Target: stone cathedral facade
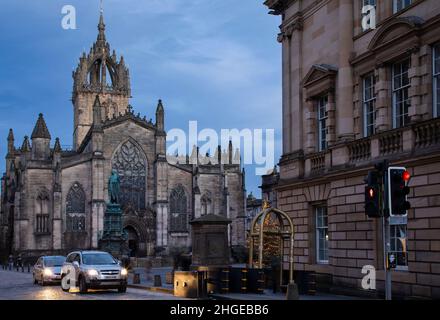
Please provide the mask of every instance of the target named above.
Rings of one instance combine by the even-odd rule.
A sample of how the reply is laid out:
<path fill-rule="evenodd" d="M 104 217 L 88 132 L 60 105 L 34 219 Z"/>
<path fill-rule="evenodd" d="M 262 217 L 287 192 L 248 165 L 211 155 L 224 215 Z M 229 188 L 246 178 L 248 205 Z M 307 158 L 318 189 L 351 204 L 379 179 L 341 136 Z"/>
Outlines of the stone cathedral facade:
<path fill-rule="evenodd" d="M 131 95 L 129 71 L 122 56 L 119 60 L 106 40 L 104 20 L 102 14 L 98 26 L 99 34 L 88 55 L 83 54 L 73 75 L 73 97 L 74 119 L 73 150 L 63 150 L 58 137 L 54 142 L 41 113 L 30 138 L 25 137 L 21 147 L 16 147 L 12 128 L 7 139 L 6 171 L 3 176 L 2 183 L 0 245 L 4 254 L 13 253 L 31 257 L 49 253 L 64 253 L 76 249 L 97 249 L 103 229 L 103 220 L 107 199 L 107 180 L 113 170 L 117 171 L 121 180 L 121 199 L 123 210 L 123 226 L 132 256 L 144 256 L 165 255 L 173 248 L 191 248 L 190 221 L 204 214 L 216 214 L 225 216 L 232 220 L 229 230 L 229 243 L 231 247 L 244 245 L 245 196 L 244 173 L 241 168 L 238 151 L 234 154 L 231 143 L 227 151 L 220 150 L 215 156 L 193 165 L 184 160 L 174 164 L 167 162 L 166 147 L 165 116 L 163 101 L 158 102 L 155 122 L 134 114 L 129 102 Z M 223 157 L 227 159 L 227 163 L 215 161 Z"/>

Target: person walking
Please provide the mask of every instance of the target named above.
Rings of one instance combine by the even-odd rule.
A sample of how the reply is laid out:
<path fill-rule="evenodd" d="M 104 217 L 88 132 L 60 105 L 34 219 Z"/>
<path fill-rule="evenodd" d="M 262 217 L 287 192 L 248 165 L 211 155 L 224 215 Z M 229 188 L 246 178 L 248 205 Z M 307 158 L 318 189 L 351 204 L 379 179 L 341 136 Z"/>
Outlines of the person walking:
<path fill-rule="evenodd" d="M 10 254 L 8 260 L 9 271 L 10 270 L 12 270 L 14 266 L 14 259 L 12 254 Z"/>

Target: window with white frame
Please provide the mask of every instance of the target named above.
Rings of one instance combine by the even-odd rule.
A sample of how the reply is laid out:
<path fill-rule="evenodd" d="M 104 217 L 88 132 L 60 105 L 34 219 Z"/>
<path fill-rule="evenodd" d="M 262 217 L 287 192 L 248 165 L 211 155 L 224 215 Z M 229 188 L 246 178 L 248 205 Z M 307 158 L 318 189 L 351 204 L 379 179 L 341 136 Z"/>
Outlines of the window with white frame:
<path fill-rule="evenodd" d="M 316 257 L 317 263 L 324 264 L 328 263 L 328 244 L 329 240 L 328 231 L 328 221 L 327 206 L 315 206 L 316 226 Z"/>
<path fill-rule="evenodd" d="M 392 68 L 392 76 L 393 96 L 392 100 L 393 108 L 393 128 L 399 128 L 409 124 L 409 117 L 408 113 L 410 104 L 409 92 L 410 84 L 409 76 L 408 74 L 410 66 L 410 59 L 405 60 L 394 64 Z"/>
<path fill-rule="evenodd" d="M 434 117 L 440 117 L 440 44 L 437 44 L 433 49 L 433 100 L 434 98 L 433 104 L 434 108 L 433 113 L 434 113 Z"/>
<path fill-rule="evenodd" d="M 363 78 L 363 107 L 364 129 L 364 136 L 367 137 L 375 134 L 376 110 L 375 78 L 374 73 L 371 73 Z"/>
<path fill-rule="evenodd" d="M 396 264 L 398 269 L 403 269 L 407 268 L 408 264 L 408 258 L 407 251 L 408 253 L 407 236 L 407 217 L 391 217 L 390 220 L 390 235 L 391 253 L 395 254 L 396 260 Z"/>
<path fill-rule="evenodd" d="M 412 4 L 412 0 L 394 0 L 393 3 L 393 13 L 396 13 L 404 9 Z"/>
<path fill-rule="evenodd" d="M 327 122 L 328 114 L 327 112 L 328 96 L 324 96 L 320 98 L 319 98 L 317 102 L 318 112 L 318 146 L 319 152 L 323 151 L 327 149 Z"/>

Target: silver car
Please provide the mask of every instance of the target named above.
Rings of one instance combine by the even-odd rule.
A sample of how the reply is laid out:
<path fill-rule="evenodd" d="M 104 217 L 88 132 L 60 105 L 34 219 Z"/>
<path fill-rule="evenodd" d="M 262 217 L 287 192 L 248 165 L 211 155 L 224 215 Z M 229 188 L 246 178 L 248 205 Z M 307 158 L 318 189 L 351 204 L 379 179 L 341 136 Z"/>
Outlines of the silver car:
<path fill-rule="evenodd" d="M 120 265 L 119 261 L 107 252 L 97 251 L 77 251 L 69 254 L 61 270 L 62 288 L 65 291 L 69 291 L 72 286 L 79 287 L 80 293 L 87 293 L 88 289 L 118 289 L 118 292 L 122 293 L 126 292 L 127 284 L 128 271 Z"/>
<path fill-rule="evenodd" d="M 61 281 L 61 268 L 67 257 L 61 256 L 43 256 L 39 258 L 34 266 L 33 273 L 33 278 L 34 284 L 40 284 L 43 286 L 49 283 L 57 283 Z"/>

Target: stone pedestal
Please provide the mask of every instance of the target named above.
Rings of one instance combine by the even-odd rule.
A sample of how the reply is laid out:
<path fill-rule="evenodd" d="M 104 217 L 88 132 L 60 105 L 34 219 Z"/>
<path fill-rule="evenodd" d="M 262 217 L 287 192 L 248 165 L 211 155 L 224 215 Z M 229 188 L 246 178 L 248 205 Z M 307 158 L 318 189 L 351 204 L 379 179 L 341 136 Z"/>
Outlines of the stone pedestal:
<path fill-rule="evenodd" d="M 232 221 L 220 215 L 209 214 L 196 219 L 190 222 L 192 226 L 192 262 L 191 269 L 203 272 L 208 293 L 219 292 L 220 288 L 220 273 L 223 268 L 228 268 L 230 261 L 230 249 L 228 241 L 228 226 Z"/>
<path fill-rule="evenodd" d="M 129 251 L 126 242 L 126 237 L 123 232 L 122 227 L 122 212 L 121 208 L 119 204 L 107 204 L 106 211 L 104 217 L 104 227 L 103 234 L 99 242 L 99 246 L 101 250 L 108 252 L 115 257 L 121 258 L 128 255 Z"/>
<path fill-rule="evenodd" d="M 192 267 L 205 266 L 225 266 L 230 264 L 230 253 L 228 241 L 228 226 L 231 222 L 231 220 L 219 215 L 207 214 L 190 222 L 192 226 Z"/>

